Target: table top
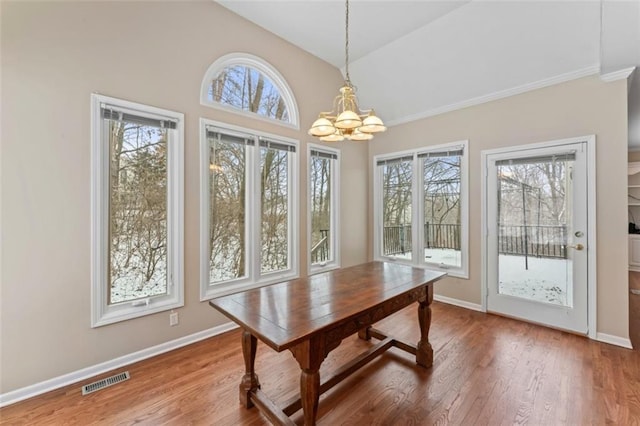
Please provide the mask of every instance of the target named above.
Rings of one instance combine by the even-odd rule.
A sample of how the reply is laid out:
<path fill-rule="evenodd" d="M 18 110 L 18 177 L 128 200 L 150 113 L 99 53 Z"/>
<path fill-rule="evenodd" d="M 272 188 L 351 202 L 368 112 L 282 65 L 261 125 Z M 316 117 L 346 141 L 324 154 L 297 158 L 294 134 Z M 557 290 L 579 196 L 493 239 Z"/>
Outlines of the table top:
<path fill-rule="evenodd" d="M 409 292 L 414 289 L 436 281 L 444 277 L 447 273 L 431 271 L 406 265 L 383 262 L 372 262 L 296 279 L 213 299 L 210 304 L 277 351 L 285 350 L 306 339 L 314 333 L 332 325 L 356 316 L 361 312 L 375 307 L 390 299 Z"/>

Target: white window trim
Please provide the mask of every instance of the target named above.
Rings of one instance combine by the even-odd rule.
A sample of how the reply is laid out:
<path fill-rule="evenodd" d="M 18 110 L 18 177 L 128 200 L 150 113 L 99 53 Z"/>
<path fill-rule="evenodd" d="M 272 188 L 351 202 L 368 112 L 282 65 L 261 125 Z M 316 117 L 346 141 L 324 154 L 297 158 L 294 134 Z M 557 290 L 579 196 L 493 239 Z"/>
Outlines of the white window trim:
<path fill-rule="evenodd" d="M 307 180 L 307 231 L 308 274 L 313 274 L 332 270 L 339 269 L 341 264 L 340 243 L 340 177 L 341 157 L 340 150 L 320 145 L 309 143 L 307 146 L 307 169 L 308 173 Z M 311 214 L 311 180 L 310 176 L 311 162 L 311 150 L 320 151 L 337 155 L 337 159 L 332 163 L 331 174 L 331 231 L 332 237 L 330 240 L 331 253 L 333 253 L 333 260 L 322 264 L 312 265 L 311 254 L 312 245 L 311 240 L 312 215 Z"/>
<path fill-rule="evenodd" d="M 447 272 L 450 276 L 467 279 L 469 278 L 469 147 L 468 140 L 448 143 L 374 156 L 373 161 L 373 193 L 374 197 L 373 206 L 374 230 L 373 255 L 376 260 L 389 261 L 421 267 L 432 270 Z M 436 151 L 463 146 L 463 154 L 461 158 L 461 192 L 460 196 L 461 210 L 461 267 L 455 267 L 426 262 L 420 250 L 423 244 L 423 234 L 417 230 L 422 228 L 423 206 L 420 201 L 423 197 L 424 186 L 422 181 L 421 162 L 417 155 L 428 152 Z M 413 155 L 412 169 L 412 212 L 412 259 L 405 260 L 383 255 L 380 240 L 382 233 L 382 204 L 381 189 L 382 175 L 377 164 L 379 160 L 391 159 Z"/>
<path fill-rule="evenodd" d="M 92 93 L 91 98 L 91 276 L 91 327 L 97 327 L 184 306 L 184 231 L 184 193 L 183 189 L 184 175 L 184 115 L 180 113 Z M 101 110 L 101 104 L 106 104 L 122 109 L 132 110 L 139 115 L 173 120 L 177 122 L 175 131 L 168 144 L 167 221 L 167 260 L 168 294 L 160 296 L 153 296 L 146 299 L 110 305 L 107 298 L 109 261 L 107 248 L 108 242 L 109 163 L 108 144 L 103 140 Z"/>
<path fill-rule="evenodd" d="M 218 109 L 251 118 L 273 123 L 298 130 L 300 129 L 299 122 L 299 113 L 296 100 L 290 87 L 282 75 L 278 72 L 276 68 L 260 57 L 246 53 L 234 52 L 220 57 L 209 66 L 205 74 L 201 83 L 200 100 L 201 105 Z M 269 118 L 253 112 L 243 110 L 224 104 L 210 100 L 208 94 L 209 88 L 213 80 L 225 68 L 239 65 L 246 66 L 257 70 L 269 78 L 278 89 L 287 109 L 289 121 L 278 120 Z"/>
<path fill-rule="evenodd" d="M 299 259 L 300 245 L 298 236 L 299 230 L 299 164 L 300 158 L 299 141 L 293 139 L 256 130 L 211 120 L 200 117 L 200 300 L 205 301 L 210 299 L 299 277 Z M 290 268 L 284 271 L 269 272 L 262 274 L 260 262 L 261 248 L 260 244 L 261 216 L 253 213 L 260 208 L 260 192 L 255 189 L 260 187 L 260 175 L 258 171 L 260 159 L 257 149 L 248 151 L 247 160 L 248 169 L 247 190 L 247 212 L 252 213 L 247 215 L 248 224 L 245 236 L 248 260 L 246 277 L 214 284 L 209 282 L 209 254 L 210 250 L 208 238 L 209 232 L 209 149 L 206 130 L 209 125 L 233 133 L 247 134 L 283 142 L 296 147 L 296 154 L 290 164 L 289 189 L 289 212 L 288 221 L 289 238 L 288 256 Z"/>

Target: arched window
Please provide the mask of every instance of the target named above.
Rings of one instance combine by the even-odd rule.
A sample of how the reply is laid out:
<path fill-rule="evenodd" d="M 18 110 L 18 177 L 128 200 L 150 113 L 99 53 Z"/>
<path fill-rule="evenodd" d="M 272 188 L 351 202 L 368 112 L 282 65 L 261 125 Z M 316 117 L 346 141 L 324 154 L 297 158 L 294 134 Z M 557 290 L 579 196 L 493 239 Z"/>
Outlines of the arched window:
<path fill-rule="evenodd" d="M 221 57 L 210 66 L 205 74 L 201 87 L 201 105 L 217 107 L 242 113 L 299 128 L 297 106 L 291 90 L 285 80 L 275 68 L 262 59 L 253 55 L 242 53 L 233 53 Z"/>

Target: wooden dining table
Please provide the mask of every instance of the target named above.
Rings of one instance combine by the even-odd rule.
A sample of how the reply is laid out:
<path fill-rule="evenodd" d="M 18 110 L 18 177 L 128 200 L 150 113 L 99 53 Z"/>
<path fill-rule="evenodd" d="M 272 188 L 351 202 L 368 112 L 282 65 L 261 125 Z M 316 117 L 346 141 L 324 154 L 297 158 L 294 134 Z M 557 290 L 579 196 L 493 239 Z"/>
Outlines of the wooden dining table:
<path fill-rule="evenodd" d="M 302 408 L 305 425 L 315 425 L 320 395 L 333 387 L 352 373 L 392 347 L 414 354 L 417 365 L 427 368 L 433 364 L 433 350 L 428 338 L 431 319 L 430 305 L 433 299 L 433 284 L 447 274 L 395 263 L 376 261 L 270 285 L 212 299 L 209 304 L 242 327 L 242 347 L 245 369 L 240 385 L 240 401 L 247 409 L 256 406 L 275 425 L 295 425 L 290 416 Z M 290 350 L 301 369 L 300 396 L 285 402 L 279 406 L 263 392 L 255 368 L 255 362 L 258 339 L 276 351 Z M 397 340 L 372 327 L 375 323 L 417 301 L 420 335 L 416 345 Z M 321 382 L 319 370 L 323 361 L 331 351 L 339 346 L 342 340 L 356 333 L 361 338 L 367 340 L 375 338 L 378 342 L 365 352 L 335 371 Z"/>

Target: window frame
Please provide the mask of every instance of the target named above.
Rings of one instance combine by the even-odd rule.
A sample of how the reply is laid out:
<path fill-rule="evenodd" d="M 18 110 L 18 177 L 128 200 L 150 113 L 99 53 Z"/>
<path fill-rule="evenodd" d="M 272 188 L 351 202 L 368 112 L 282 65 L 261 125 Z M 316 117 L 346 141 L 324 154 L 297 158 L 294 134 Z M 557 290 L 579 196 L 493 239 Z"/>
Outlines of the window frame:
<path fill-rule="evenodd" d="M 378 155 L 373 157 L 373 208 L 374 230 L 373 255 L 376 260 L 396 262 L 438 271 L 447 272 L 450 276 L 469 279 L 469 151 L 468 140 L 453 142 L 423 147 L 415 149 Z M 460 161 L 460 177 L 461 251 L 461 266 L 459 267 L 428 262 L 424 259 L 424 249 L 423 232 L 419 232 L 423 225 L 424 211 L 424 179 L 423 166 L 424 160 L 418 155 L 452 149 L 457 147 L 463 150 Z M 381 167 L 377 165 L 379 161 L 395 159 L 412 156 L 412 215 L 411 219 L 412 231 L 412 246 L 411 251 L 412 259 L 405 260 L 383 255 L 381 240 L 383 232 L 382 197 L 382 176 Z"/>
<path fill-rule="evenodd" d="M 307 236 L 308 272 L 310 275 L 340 268 L 341 263 L 340 246 L 340 180 L 341 154 L 339 149 L 329 147 L 321 145 L 309 143 L 307 146 L 307 169 L 308 173 L 307 178 L 307 227 L 308 231 Z M 312 264 L 312 240 L 311 236 L 312 228 L 311 189 L 311 162 L 312 158 L 311 151 L 318 151 L 338 156 L 331 163 L 330 179 L 331 194 L 330 201 L 331 205 L 330 224 L 330 246 L 332 249 L 333 259 L 323 264 Z"/>
<path fill-rule="evenodd" d="M 233 52 L 220 57 L 209 66 L 205 73 L 201 83 L 200 96 L 200 105 L 218 109 L 254 119 L 276 124 L 297 130 L 300 130 L 299 117 L 299 113 L 296 100 L 290 87 L 282 75 L 269 63 L 260 57 L 246 53 Z M 289 119 L 288 121 L 276 120 L 250 111 L 246 111 L 226 104 L 210 100 L 208 94 L 209 88 L 213 79 L 224 69 L 233 66 L 244 66 L 252 68 L 268 77 L 277 88 L 287 108 Z"/>
<path fill-rule="evenodd" d="M 181 113 L 93 93 L 91 99 L 91 301 L 91 327 L 94 328 L 184 306 L 184 184 L 184 115 Z M 105 131 L 101 114 L 102 105 L 107 105 L 121 111 L 129 111 L 140 116 L 176 122 L 176 127 L 169 135 L 167 144 L 167 294 L 108 305 L 108 291 L 110 262 L 108 258 L 109 230 L 108 222 L 110 197 L 109 184 L 110 162 L 108 141 L 104 141 Z"/>
<path fill-rule="evenodd" d="M 299 190 L 298 186 L 300 154 L 298 140 L 208 119 L 200 117 L 200 128 L 200 301 L 205 301 L 210 299 L 299 277 Z M 247 149 L 246 191 L 247 197 L 245 201 L 246 214 L 245 239 L 247 270 L 246 277 L 222 281 L 212 284 L 209 279 L 210 269 L 210 250 L 208 238 L 209 232 L 209 190 L 209 143 L 206 130 L 213 127 L 227 133 L 253 137 L 256 142 Z M 258 214 L 261 204 L 259 189 L 261 184 L 260 179 L 260 137 L 296 147 L 294 155 L 289 157 L 288 196 L 288 258 L 289 268 L 286 270 L 261 273 L 261 228 L 262 214 Z"/>

